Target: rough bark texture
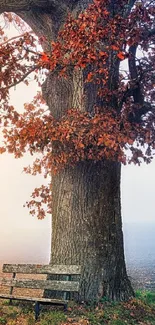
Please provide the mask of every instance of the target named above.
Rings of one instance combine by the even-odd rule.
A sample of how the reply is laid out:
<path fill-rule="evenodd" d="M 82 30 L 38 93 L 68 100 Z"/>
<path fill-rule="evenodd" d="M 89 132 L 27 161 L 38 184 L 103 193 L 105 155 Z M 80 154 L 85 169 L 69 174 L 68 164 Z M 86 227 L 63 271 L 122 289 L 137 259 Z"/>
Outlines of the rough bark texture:
<path fill-rule="evenodd" d="M 81 300 L 91 300 L 107 296 L 112 299 L 126 299 L 133 293 L 127 277 L 125 266 L 123 248 L 123 240 L 121 216 L 120 205 L 120 164 L 112 162 L 102 161 L 100 162 L 82 162 L 73 168 L 67 168 L 58 175 L 54 176 L 52 181 L 54 194 L 53 199 L 52 238 L 52 246 L 51 259 L 53 263 L 64 263 L 81 264 L 83 269 L 83 275 L 81 285 Z"/>
<path fill-rule="evenodd" d="M 120 198 L 120 162 L 101 161 L 95 162 L 86 161 L 78 163 L 75 167 L 69 167 L 64 170 L 52 178 L 53 205 L 52 222 L 52 239 L 51 262 L 59 264 L 77 264 L 82 265 L 82 279 L 80 296 L 81 300 L 89 300 L 98 299 L 105 295 L 114 300 L 122 300 L 126 299 L 133 294 L 131 286 L 127 277 L 124 258 Z M 57 80 L 56 76 L 50 75 L 43 86 L 43 94 L 54 116 L 59 119 L 71 105 L 77 94 L 77 101 L 80 102 L 78 90 L 74 95 L 74 78 L 67 80 L 61 79 Z M 84 101 L 84 109 L 92 112 L 93 103 L 96 99 L 96 89 L 91 87 L 85 90 L 86 97 Z"/>
<path fill-rule="evenodd" d="M 87 301 L 105 296 L 115 300 L 122 300 L 127 299 L 134 294 L 127 276 L 124 259 L 123 241 L 120 200 L 120 162 L 104 161 L 93 162 L 87 161 L 78 163 L 75 167 L 67 168 L 52 178 L 53 201 L 52 228 L 52 241 L 51 264 L 78 264 L 82 265 L 82 276 L 80 298 Z M 62 26 L 68 10 L 76 12 L 81 10 L 87 6 L 91 1 L 87 0 L 71 1 L 47 1 L 43 0 L 23 1 L 6 1 L 0 1 L 0 11 L 11 10 L 15 12 L 29 24 L 39 36 L 46 36 L 48 40 L 56 37 L 58 31 Z M 57 79 L 56 74 L 51 74 L 47 79 L 43 86 L 43 95 L 51 111 L 55 118 L 60 119 L 68 108 L 77 106 L 77 102 L 81 104 L 81 109 L 92 113 L 93 108 L 93 104 L 96 100 L 96 89 L 91 86 L 84 89 L 85 95 L 85 99 L 82 103 L 83 93 L 77 85 L 78 83 L 82 86 L 82 74 L 72 75 L 69 80 Z M 130 10 L 135 1 L 126 1 L 127 6 L 126 12 Z M 111 5 L 115 4 L 115 10 L 119 10 L 119 2 L 117 1 L 111 1 Z M 113 71 L 118 71 L 118 66 L 113 67 Z M 116 72 L 113 81 L 117 77 Z M 46 41 L 45 48 L 48 46 Z"/>

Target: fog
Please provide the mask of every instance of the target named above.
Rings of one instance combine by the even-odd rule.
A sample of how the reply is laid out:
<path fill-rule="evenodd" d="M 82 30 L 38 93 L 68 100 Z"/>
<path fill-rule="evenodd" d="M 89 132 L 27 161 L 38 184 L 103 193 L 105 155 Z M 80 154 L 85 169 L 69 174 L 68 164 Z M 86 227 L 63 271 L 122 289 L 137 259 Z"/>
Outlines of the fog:
<path fill-rule="evenodd" d="M 12 229 L 8 229 L 3 230 L 3 236 L 0 237 L 0 263 L 37 263 L 48 264 L 50 256 L 50 230 L 46 228 L 42 228 L 41 231 L 36 231 L 36 229 L 31 228 L 18 228 L 12 227 Z"/>
<path fill-rule="evenodd" d="M 50 239 L 51 235 L 50 230 L 51 229 L 43 227 L 39 230 L 27 228 L 21 228 L 17 227 L 7 228 L 3 229 L 3 233 L 0 238 L 0 264 L 5 263 L 37 263 L 48 264 L 50 257 Z M 125 253 L 127 265 L 128 267 L 153 266 L 155 265 L 155 224 L 137 223 L 125 223 L 123 227 L 125 248 Z"/>

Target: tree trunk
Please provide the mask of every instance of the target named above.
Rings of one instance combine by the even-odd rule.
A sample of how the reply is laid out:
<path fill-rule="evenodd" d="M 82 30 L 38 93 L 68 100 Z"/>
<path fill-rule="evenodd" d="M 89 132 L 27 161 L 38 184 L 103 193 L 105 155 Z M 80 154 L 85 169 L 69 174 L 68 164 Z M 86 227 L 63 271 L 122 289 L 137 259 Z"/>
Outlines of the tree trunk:
<path fill-rule="evenodd" d="M 107 161 L 98 161 L 96 162 L 87 161 L 78 163 L 74 168 L 67 168 L 52 178 L 53 200 L 52 227 L 52 237 L 51 264 L 77 264 L 82 265 L 82 275 L 80 299 L 86 301 L 99 299 L 104 296 L 114 300 L 121 300 L 128 299 L 133 293 L 130 283 L 127 277 L 124 259 L 122 226 L 120 202 L 120 163 Z"/>
<path fill-rule="evenodd" d="M 104 296 L 114 300 L 123 300 L 127 299 L 134 294 L 129 280 L 127 276 L 124 258 L 123 238 L 121 217 L 120 194 L 120 162 L 104 161 L 81 161 L 74 167 L 67 167 L 62 171 L 52 177 L 52 192 L 53 202 L 52 225 L 52 237 L 51 264 L 81 264 L 82 270 L 80 300 L 88 301 L 100 298 Z M 55 38 L 59 29 L 63 24 L 68 10 L 72 10 L 75 14 L 79 11 L 86 7 L 92 0 L 83 0 L 71 1 L 67 0 L 61 1 L 53 0 L 49 1 L 43 0 L 36 0 L 30 1 L 26 0 L 20 1 L 15 0 L 10 4 L 9 0 L 0 0 L 0 12 L 7 11 L 14 11 L 28 23 L 38 36 L 45 36 L 46 40 L 44 46 L 44 51 L 48 48 L 51 40 Z M 79 106 L 79 109 L 91 112 L 96 101 L 96 90 L 94 86 L 85 87 L 82 91 L 77 86 L 77 84 L 83 85 L 82 75 L 80 73 L 76 75 L 71 75 L 68 80 L 60 78 L 55 74 L 49 75 L 43 86 L 43 94 L 50 109 L 55 118 L 60 119 L 65 113 L 67 109 Z M 132 6 L 133 0 L 125 2 Z M 116 8 L 119 13 L 118 0 L 116 2 Z M 115 66 L 112 71 L 116 71 Z M 110 1 L 112 4 L 116 1 Z M 116 75 L 112 80 L 116 79 Z"/>
<path fill-rule="evenodd" d="M 120 163 L 106 160 L 101 161 L 81 161 L 74 167 L 67 167 L 52 177 L 52 195 L 53 199 L 52 208 L 52 237 L 51 260 L 51 264 L 77 264 L 82 266 L 82 272 L 80 298 L 81 301 L 97 300 L 104 296 L 114 300 L 125 300 L 134 294 L 129 280 L 127 276 L 124 258 L 123 237 L 121 216 L 120 193 Z M 62 78 L 58 78 L 52 74 L 47 79 L 43 87 L 43 94 L 54 117 L 58 119 L 63 115 L 68 107 L 72 107 L 72 102 L 76 102 L 76 95 L 79 102 L 80 100 L 79 91 L 74 92 L 75 86 L 75 76 L 67 80 Z M 93 107 L 93 103 L 96 99 L 96 90 L 91 88 L 86 87 L 85 94 L 84 107 L 86 111 Z"/>

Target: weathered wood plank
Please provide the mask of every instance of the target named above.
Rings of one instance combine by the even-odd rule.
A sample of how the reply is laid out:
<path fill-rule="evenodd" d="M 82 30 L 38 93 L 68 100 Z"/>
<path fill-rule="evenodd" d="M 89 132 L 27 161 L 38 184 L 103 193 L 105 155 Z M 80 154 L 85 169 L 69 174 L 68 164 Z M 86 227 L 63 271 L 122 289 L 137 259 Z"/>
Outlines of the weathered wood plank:
<path fill-rule="evenodd" d="M 1 280 L 0 278 L 0 282 L 2 286 L 16 287 L 21 288 L 43 289 L 55 290 L 56 291 L 61 291 L 78 292 L 79 290 L 79 283 L 76 281 L 64 281 L 48 280 L 44 280 L 26 279 L 12 279 L 2 278 Z"/>
<path fill-rule="evenodd" d="M 81 274 L 81 266 L 75 265 L 49 265 L 31 264 L 4 264 L 3 267 L 3 272 L 6 273 L 11 273 L 15 272 L 15 273 L 34 274 L 51 274 L 66 275 L 70 274 L 74 275 L 78 275 Z"/>
<path fill-rule="evenodd" d="M 53 299 L 47 298 L 30 297 L 26 296 L 19 296 L 7 294 L 0 294 L 0 298 L 6 299 L 19 300 L 35 301 L 42 302 L 47 302 L 55 304 L 67 304 L 68 302 L 68 300 Z"/>

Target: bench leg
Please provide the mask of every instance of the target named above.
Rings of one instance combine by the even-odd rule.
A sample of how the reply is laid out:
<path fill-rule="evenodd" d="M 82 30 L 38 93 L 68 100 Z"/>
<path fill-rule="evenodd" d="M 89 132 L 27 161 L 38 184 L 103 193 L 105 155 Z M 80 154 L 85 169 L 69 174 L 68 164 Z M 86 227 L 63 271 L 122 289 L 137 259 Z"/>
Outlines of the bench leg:
<path fill-rule="evenodd" d="M 67 304 L 64 304 L 64 312 L 68 311 L 67 310 Z"/>
<path fill-rule="evenodd" d="M 36 302 L 35 305 L 35 320 L 37 320 L 39 316 L 40 310 L 39 302 Z"/>

